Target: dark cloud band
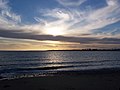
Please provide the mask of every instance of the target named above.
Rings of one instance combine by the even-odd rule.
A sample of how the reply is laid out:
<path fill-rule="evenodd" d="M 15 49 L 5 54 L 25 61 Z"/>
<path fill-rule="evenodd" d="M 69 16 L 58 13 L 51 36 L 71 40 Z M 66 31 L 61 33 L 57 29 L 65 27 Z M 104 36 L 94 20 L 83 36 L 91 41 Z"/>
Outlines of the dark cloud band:
<path fill-rule="evenodd" d="M 91 44 L 95 43 L 102 44 L 120 44 L 120 39 L 114 38 L 102 38 L 102 39 L 87 37 L 74 37 L 60 36 L 45 35 L 39 35 L 31 33 L 28 33 L 22 32 L 19 30 L 6 30 L 0 29 L 0 37 L 10 38 L 23 39 L 39 40 L 45 40 L 60 41 L 71 42 L 75 42 L 83 44 Z"/>

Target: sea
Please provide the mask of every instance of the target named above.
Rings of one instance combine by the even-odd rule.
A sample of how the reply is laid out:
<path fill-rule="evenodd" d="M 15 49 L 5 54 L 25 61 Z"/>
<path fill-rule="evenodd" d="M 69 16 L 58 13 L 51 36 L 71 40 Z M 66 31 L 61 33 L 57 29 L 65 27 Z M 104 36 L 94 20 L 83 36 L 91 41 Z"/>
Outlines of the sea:
<path fill-rule="evenodd" d="M 92 70 L 109 69 L 113 69 L 120 68 L 120 51 L 0 51 L 0 77 L 5 79 L 5 78 L 9 79 L 16 78 L 28 77 L 53 75 L 58 73 L 61 72 L 75 71 L 76 72 Z"/>

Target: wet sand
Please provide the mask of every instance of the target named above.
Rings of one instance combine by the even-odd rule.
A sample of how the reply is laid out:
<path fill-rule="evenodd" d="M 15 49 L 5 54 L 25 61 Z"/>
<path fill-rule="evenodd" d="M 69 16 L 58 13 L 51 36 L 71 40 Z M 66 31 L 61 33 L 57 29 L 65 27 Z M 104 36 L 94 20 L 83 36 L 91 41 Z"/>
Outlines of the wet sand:
<path fill-rule="evenodd" d="M 0 80 L 0 90 L 120 90 L 120 73 L 119 71 L 111 72 L 110 71 L 105 73 L 105 72 L 101 71 L 103 72 L 97 73 L 89 73 L 91 72 L 87 73 L 81 73 L 71 72 L 59 73 L 59 75 L 47 76 L 33 77 L 23 78 L 8 80 Z"/>

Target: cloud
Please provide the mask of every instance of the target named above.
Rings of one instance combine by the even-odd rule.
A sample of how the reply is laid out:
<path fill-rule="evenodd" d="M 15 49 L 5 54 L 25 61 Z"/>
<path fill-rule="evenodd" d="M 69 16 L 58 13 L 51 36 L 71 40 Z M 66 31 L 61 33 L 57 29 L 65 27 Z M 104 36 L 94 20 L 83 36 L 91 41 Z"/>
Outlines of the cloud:
<path fill-rule="evenodd" d="M 11 9 L 8 5 L 8 0 L 0 0 L 0 26 L 1 28 L 5 28 L 16 27 L 17 24 L 21 22 L 21 16 L 16 14 L 15 13 L 11 11 Z"/>
<path fill-rule="evenodd" d="M 48 9 L 44 9 L 40 10 L 40 17 L 34 17 L 34 19 L 38 22 L 35 24 L 25 24 L 21 22 L 21 16 L 16 14 L 17 13 L 12 12 L 11 8 L 8 6 L 8 2 L 5 1 L 7 0 L 0 0 L 0 37 L 13 38 L 22 39 L 41 40 L 61 41 L 68 42 L 75 42 L 85 44 L 91 44 L 95 43 L 102 44 L 120 44 L 120 37 L 118 38 L 112 36 L 114 35 L 110 34 L 108 34 L 98 33 L 101 35 L 96 35 L 96 37 L 94 37 L 95 35 L 94 31 L 117 22 L 120 21 L 120 7 L 117 1 L 118 0 L 106 0 L 107 5 L 104 7 L 92 10 L 92 9 L 89 11 L 85 9 L 84 10 L 71 8 L 67 9 L 68 8 L 60 8 Z M 74 5 L 79 6 L 84 2 L 88 0 L 58 0 L 59 2 L 60 3 L 65 5 L 68 6 Z M 93 7 L 91 6 L 90 6 L 91 8 Z M 104 35 L 104 37 L 101 36 Z"/>
<path fill-rule="evenodd" d="M 77 34 L 79 33 L 80 35 L 81 31 L 81 30 L 85 32 L 82 33 L 91 33 L 93 29 L 97 29 L 102 28 L 106 26 L 117 22 L 120 21 L 120 6 L 117 4 L 113 5 L 109 5 L 105 7 L 97 9 L 98 10 L 94 10 L 87 12 L 83 12 L 82 16 L 83 16 L 82 20 L 81 17 L 77 16 L 79 17 L 75 18 L 75 19 L 77 22 L 73 24 L 73 30 L 71 30 L 73 34 L 75 30 L 76 32 L 77 30 Z M 77 11 L 78 14 L 80 11 Z"/>
<path fill-rule="evenodd" d="M 102 28 L 93 30 L 94 34 L 93 32 L 93 35 L 101 38 L 107 37 L 108 38 L 120 38 L 120 29 L 119 25 L 120 21 L 119 22 L 112 24 Z"/>
<path fill-rule="evenodd" d="M 78 6 L 85 2 L 87 0 L 57 0 L 59 3 L 65 6 Z"/>
<path fill-rule="evenodd" d="M 38 17 L 34 17 L 34 19 L 39 23 L 33 24 L 24 24 L 21 22 L 21 18 L 20 15 L 17 15 L 10 10 L 12 9 L 8 6 L 8 2 L 5 1 L 7 0 L 1 0 L 0 3 L 2 8 L 0 14 L 0 27 L 2 28 L 11 29 L 15 30 L 14 29 L 18 28 L 24 32 L 28 32 L 40 34 L 47 34 L 56 36 L 58 35 L 71 36 L 75 36 L 79 37 L 81 35 L 90 34 L 94 33 L 94 29 L 97 29 L 102 28 L 106 26 L 117 22 L 120 21 L 120 8 L 118 0 L 106 0 L 106 1 L 108 5 L 104 7 L 97 9 L 92 10 L 92 8 L 90 11 L 86 10 L 70 9 L 57 8 L 50 10 L 52 9 L 44 9 L 40 10 L 40 15 L 45 18 Z M 66 1 L 62 0 L 65 2 L 83 2 L 83 0 L 64 0 Z M 114 3 L 114 5 L 109 4 L 111 3 Z M 21 23 L 22 25 L 18 24 Z M 84 0 L 85 3 L 86 0 Z"/>
<path fill-rule="evenodd" d="M 46 34 L 44 33 L 48 34 L 50 33 L 47 33 L 49 28 L 53 27 L 57 27 L 61 29 L 62 32 L 65 32 L 60 34 L 60 35 L 75 36 L 79 36 L 83 34 L 90 34 L 94 33 L 94 29 L 99 29 L 117 22 L 120 21 L 120 7 L 117 1 L 118 0 L 110 0 L 112 1 L 107 0 L 107 5 L 103 7 L 95 9 L 94 10 L 90 9 L 89 11 L 85 9 L 84 10 L 76 9 L 72 8 L 74 9 L 68 8 L 70 9 L 56 8 L 51 10 L 51 9 L 40 10 L 40 14 L 44 17 L 44 20 L 39 17 L 37 17 L 36 21 L 43 22 L 44 24 L 44 29 L 43 33 Z M 110 5 L 109 3 L 114 3 L 114 5 Z M 93 7 L 91 6 L 90 6 L 91 8 Z M 52 18 L 52 20 L 49 19 Z M 57 32 L 57 28 L 56 29 Z M 58 31 L 59 33 L 59 30 Z"/>
<path fill-rule="evenodd" d="M 119 3 L 119 0 L 106 0 L 107 4 L 110 6 L 111 6 L 115 5 Z"/>
<path fill-rule="evenodd" d="M 91 44 L 95 43 L 104 44 L 120 44 L 120 39 L 112 38 L 102 38 L 102 39 L 87 37 L 73 37 L 59 36 L 45 35 L 40 35 L 29 33 L 23 33 L 19 30 L 10 30 L 12 31 L 8 30 L 0 30 L 0 36 L 3 37 L 9 38 L 24 39 L 38 40 L 42 40 L 45 41 L 43 40 L 58 41 L 71 42 L 75 42 L 83 44 Z"/>
<path fill-rule="evenodd" d="M 21 22 L 21 20 L 20 16 L 15 14 L 16 13 L 12 13 L 10 10 L 2 10 L 1 12 L 1 16 L 6 17 L 8 20 L 15 22 Z M 9 18 L 10 19 L 8 19 L 8 18 Z"/>
<path fill-rule="evenodd" d="M 0 0 L 0 9 L 6 9 L 7 7 L 7 3 L 9 3 L 5 0 Z"/>

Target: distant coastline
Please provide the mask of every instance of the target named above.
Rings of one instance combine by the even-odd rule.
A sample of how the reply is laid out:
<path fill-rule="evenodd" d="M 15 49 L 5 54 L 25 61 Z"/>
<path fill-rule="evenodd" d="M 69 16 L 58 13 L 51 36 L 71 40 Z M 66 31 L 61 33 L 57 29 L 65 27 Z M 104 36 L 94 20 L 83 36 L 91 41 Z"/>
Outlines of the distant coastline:
<path fill-rule="evenodd" d="M 120 49 L 73 49 L 69 50 L 0 50 L 0 52 L 13 52 L 11 51 L 20 52 L 33 52 L 46 51 L 120 51 Z"/>
<path fill-rule="evenodd" d="M 72 50 L 46 50 L 49 51 L 120 51 L 120 49 L 74 49 Z"/>

